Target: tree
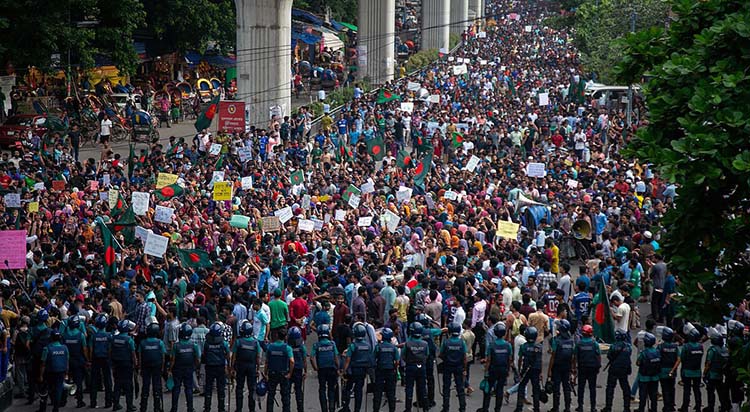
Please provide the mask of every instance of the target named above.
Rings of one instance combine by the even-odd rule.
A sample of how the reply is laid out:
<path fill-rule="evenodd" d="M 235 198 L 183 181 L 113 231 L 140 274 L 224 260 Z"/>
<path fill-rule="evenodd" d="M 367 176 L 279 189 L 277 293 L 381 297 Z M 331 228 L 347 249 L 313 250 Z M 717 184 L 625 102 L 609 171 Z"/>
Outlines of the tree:
<path fill-rule="evenodd" d="M 331 17 L 336 20 L 357 25 L 358 11 L 358 0 L 294 0 L 293 7 L 314 12 L 318 14 L 324 14 L 329 7 L 331 11 Z"/>
<path fill-rule="evenodd" d="M 666 20 L 668 8 L 665 0 L 585 0 L 576 8 L 574 39 L 576 45 L 580 51 L 582 63 L 588 72 L 596 73 L 601 82 L 608 83 L 612 81 L 611 70 L 620 60 L 622 56 L 622 49 L 618 45 L 617 41 L 625 37 L 631 30 L 631 15 L 635 11 L 635 30 L 641 30 L 658 26 L 663 26 Z"/>
<path fill-rule="evenodd" d="M 193 50 L 203 52 L 210 46 L 222 52 L 232 51 L 236 43 L 236 9 L 233 0 L 166 0 L 164 1 L 146 2 L 147 20 L 147 26 L 155 35 L 163 50 L 184 52 Z"/>
<path fill-rule="evenodd" d="M 741 302 L 748 291 L 747 273 L 750 269 L 748 242 L 750 238 L 750 88 L 750 10 L 744 0 L 712 0 L 697 2 L 690 0 L 673 0 L 671 4 L 674 20 L 668 30 L 654 28 L 628 36 L 623 52 L 623 60 L 614 72 L 620 80 L 630 84 L 647 75 L 644 93 L 650 113 L 648 126 L 640 130 L 627 149 L 630 153 L 654 165 L 664 179 L 678 185 L 676 205 L 664 218 L 666 233 L 663 249 L 672 269 L 679 277 L 680 306 L 686 318 L 713 324 L 729 313 L 728 304 Z"/>

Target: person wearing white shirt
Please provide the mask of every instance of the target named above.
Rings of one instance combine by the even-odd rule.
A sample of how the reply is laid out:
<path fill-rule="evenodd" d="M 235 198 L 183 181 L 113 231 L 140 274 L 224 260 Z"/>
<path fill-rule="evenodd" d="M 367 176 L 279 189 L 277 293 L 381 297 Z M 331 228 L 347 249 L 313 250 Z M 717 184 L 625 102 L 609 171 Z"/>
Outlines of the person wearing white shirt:
<path fill-rule="evenodd" d="M 616 307 L 612 309 L 612 316 L 615 322 L 615 330 L 629 331 L 629 327 L 630 305 L 624 303 L 621 295 L 617 291 L 611 295 L 611 302 L 614 307 Z"/>
<path fill-rule="evenodd" d="M 100 123 L 99 133 L 100 137 L 101 144 L 106 144 L 110 141 L 111 131 L 113 124 L 108 115 L 104 114 L 103 118 Z"/>

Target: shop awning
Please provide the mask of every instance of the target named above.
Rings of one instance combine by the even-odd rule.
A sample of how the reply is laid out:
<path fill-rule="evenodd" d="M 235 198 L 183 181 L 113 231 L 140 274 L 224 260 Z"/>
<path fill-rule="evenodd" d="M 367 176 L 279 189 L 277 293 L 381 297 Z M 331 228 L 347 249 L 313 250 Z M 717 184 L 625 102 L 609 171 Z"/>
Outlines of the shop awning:
<path fill-rule="evenodd" d="M 333 19 L 331 19 L 330 22 L 331 27 L 335 30 L 338 31 L 340 31 L 344 29 L 344 26 L 340 23 Z"/>
<path fill-rule="evenodd" d="M 354 25 L 350 23 L 344 22 L 340 22 L 341 25 L 351 30 L 357 32 L 355 31 L 359 31 L 358 30 L 357 26 Z"/>
<path fill-rule="evenodd" d="M 296 19 L 303 20 L 318 26 L 323 25 L 323 20 L 318 17 L 310 12 L 299 9 L 293 8 L 292 11 L 292 17 Z"/>
<path fill-rule="evenodd" d="M 321 37 L 317 35 L 309 33 L 293 31 L 292 34 L 292 39 L 296 41 L 300 41 L 307 44 L 315 44 L 321 41 Z"/>
<path fill-rule="evenodd" d="M 323 35 L 324 47 L 329 48 L 333 51 L 341 50 L 345 46 L 343 42 L 338 38 L 336 34 L 332 33 L 324 32 Z"/>

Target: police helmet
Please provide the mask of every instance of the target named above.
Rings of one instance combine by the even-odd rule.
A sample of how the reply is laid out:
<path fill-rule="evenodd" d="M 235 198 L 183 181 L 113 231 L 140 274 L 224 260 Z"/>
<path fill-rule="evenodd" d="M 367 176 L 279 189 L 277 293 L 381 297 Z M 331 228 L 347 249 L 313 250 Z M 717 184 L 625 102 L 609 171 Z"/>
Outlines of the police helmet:
<path fill-rule="evenodd" d="M 534 327 L 532 326 L 525 329 L 524 336 L 528 342 L 532 342 L 536 340 L 538 335 L 538 330 Z"/>
<path fill-rule="evenodd" d="M 222 325 L 218 322 L 214 322 L 210 327 L 208 332 L 209 336 L 215 337 L 219 337 L 221 336 L 224 329 Z"/>
<path fill-rule="evenodd" d="M 322 324 L 317 327 L 317 333 L 319 338 L 329 338 L 330 336 L 330 326 L 327 324 Z"/>
<path fill-rule="evenodd" d="M 392 330 L 386 327 L 381 330 L 381 337 L 383 342 L 390 342 L 394 335 Z"/>
<path fill-rule="evenodd" d="M 50 337 L 51 341 L 55 342 L 59 342 L 62 341 L 62 336 L 60 332 L 56 330 L 52 330 L 50 333 Z"/>
<path fill-rule="evenodd" d="M 428 316 L 424 314 L 419 314 L 416 318 L 415 320 L 422 324 L 423 327 L 426 328 L 430 326 L 431 321 L 429 317 L 430 316 Z"/>
<path fill-rule="evenodd" d="M 117 327 L 119 332 L 122 333 L 129 333 L 134 330 L 135 326 L 135 324 L 131 321 L 126 319 L 119 321 Z"/>
<path fill-rule="evenodd" d="M 185 323 L 184 323 L 180 325 L 180 326 L 178 334 L 180 339 L 184 340 L 189 339 L 192 335 L 193 329 L 189 324 Z"/>
<path fill-rule="evenodd" d="M 94 324 L 97 329 L 104 329 L 107 325 L 108 321 L 108 317 L 107 315 L 102 313 L 96 316 Z"/>
<path fill-rule="evenodd" d="M 587 336 L 588 337 L 593 336 L 593 327 L 590 325 L 584 325 L 581 329 L 583 336 Z"/>
<path fill-rule="evenodd" d="M 562 319 L 557 322 L 558 330 L 562 333 L 566 333 L 570 331 L 570 326 L 571 328 L 570 322 L 566 319 Z"/>
<path fill-rule="evenodd" d="M 290 343 L 298 343 L 302 338 L 302 333 L 300 328 L 295 326 L 289 329 L 288 333 L 287 338 Z"/>
<path fill-rule="evenodd" d="M 265 379 L 262 379 L 257 382 L 255 389 L 256 394 L 258 397 L 262 397 L 266 395 L 268 388 L 267 383 Z"/>
<path fill-rule="evenodd" d="M 450 335 L 456 337 L 460 335 L 461 333 L 461 329 L 462 329 L 460 324 L 456 322 L 453 322 L 448 325 L 448 331 Z"/>
<path fill-rule="evenodd" d="M 354 325 L 353 330 L 353 336 L 356 338 L 364 338 L 366 335 L 366 328 L 363 323 L 358 323 Z"/>
<path fill-rule="evenodd" d="M 45 323 L 49 318 L 49 313 L 44 309 L 40 309 L 37 313 L 36 318 L 37 322 L 41 324 L 41 323 Z"/>
<path fill-rule="evenodd" d="M 724 340 L 722 336 L 718 335 L 719 336 L 712 336 L 711 339 L 711 343 L 714 345 L 719 346 L 723 346 L 724 342 Z"/>
<path fill-rule="evenodd" d="M 423 327 L 421 323 L 417 322 L 413 322 L 409 325 L 408 330 L 409 336 L 415 338 L 420 338 L 423 332 Z"/>
<path fill-rule="evenodd" d="M 148 337 L 155 338 L 159 336 L 160 332 L 160 328 L 158 323 L 152 323 L 147 326 L 146 331 Z"/>
<path fill-rule="evenodd" d="M 692 342 L 696 342 L 700 341 L 701 333 L 697 328 L 694 327 L 690 329 L 689 330 L 687 334 L 688 339 Z"/>
<path fill-rule="evenodd" d="M 506 333 L 506 327 L 505 323 L 502 322 L 496 323 L 493 328 L 493 332 L 495 336 L 496 340 L 497 339 L 505 338 L 504 337 Z"/>
<path fill-rule="evenodd" d="M 729 320 L 727 325 L 729 330 L 729 334 L 733 336 L 743 336 L 744 332 L 745 326 L 744 324 L 738 321 L 734 320 Z"/>
<path fill-rule="evenodd" d="M 672 342 L 674 337 L 674 332 L 671 328 L 665 327 L 662 330 L 662 340 L 665 342 Z"/>
<path fill-rule="evenodd" d="M 249 321 L 245 320 L 240 324 L 239 333 L 241 337 L 248 337 L 252 335 L 253 331 L 253 327 L 251 323 Z"/>
<path fill-rule="evenodd" d="M 645 346 L 648 347 L 653 347 L 656 342 L 656 336 L 649 332 L 646 332 L 643 336 L 643 341 Z"/>
<path fill-rule="evenodd" d="M 628 339 L 627 331 L 621 329 L 617 329 L 615 333 L 615 339 L 618 341 L 627 341 Z"/>
<path fill-rule="evenodd" d="M 68 320 L 68 321 L 67 325 L 69 329 L 77 329 L 80 327 L 80 323 L 81 321 L 80 317 L 76 315 L 77 316 L 71 316 Z"/>

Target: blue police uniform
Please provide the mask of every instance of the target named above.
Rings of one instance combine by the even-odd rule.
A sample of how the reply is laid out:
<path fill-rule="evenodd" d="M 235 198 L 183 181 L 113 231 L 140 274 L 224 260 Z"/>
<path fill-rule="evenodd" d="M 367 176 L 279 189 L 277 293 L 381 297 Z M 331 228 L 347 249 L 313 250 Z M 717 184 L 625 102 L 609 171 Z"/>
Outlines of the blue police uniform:
<path fill-rule="evenodd" d="M 113 402 L 115 410 L 120 408 L 119 404 L 120 396 L 123 393 L 126 401 L 126 406 L 129 411 L 134 410 L 133 401 L 133 373 L 134 369 L 133 358 L 135 351 L 135 344 L 131 336 L 124 334 L 118 334 L 112 338 L 111 347 L 111 358 L 113 370 L 114 384 Z"/>
<path fill-rule="evenodd" d="M 599 344 L 590 337 L 583 337 L 577 344 L 575 348 L 575 356 L 577 365 L 578 381 L 578 386 L 577 390 L 578 394 L 578 412 L 583 412 L 583 408 L 584 396 L 586 385 L 588 385 L 589 390 L 591 410 L 594 410 L 596 406 L 596 379 L 601 365 Z"/>
<path fill-rule="evenodd" d="M 618 341 L 613 344 L 607 354 L 609 362 L 606 391 L 605 411 L 611 411 L 613 403 L 615 387 L 619 384 L 623 392 L 623 403 L 625 411 L 630 411 L 630 386 L 628 382 L 628 377 L 632 371 L 631 360 L 632 346 L 628 340 L 623 341 Z"/>
<path fill-rule="evenodd" d="M 273 412 L 274 406 L 274 398 L 276 393 L 277 387 L 280 389 L 282 401 L 282 412 L 290 412 L 290 383 L 286 376 L 289 374 L 289 360 L 293 358 L 293 353 L 291 347 L 284 342 L 280 341 L 276 341 L 268 345 L 266 351 L 268 375 L 268 389 L 266 409 L 267 412 Z"/>
<path fill-rule="evenodd" d="M 663 406 L 664 412 L 674 412 L 675 408 L 675 377 L 670 373 L 678 358 L 679 350 L 677 343 L 671 342 L 662 342 L 657 349 L 660 354 L 660 378 L 659 382 L 661 387 Z"/>
<path fill-rule="evenodd" d="M 292 346 L 294 362 L 294 367 L 290 384 L 294 388 L 296 404 L 297 404 L 297 412 L 304 412 L 304 382 L 303 377 L 307 356 L 307 352 L 304 345 Z"/>
<path fill-rule="evenodd" d="M 403 357 L 405 364 L 405 372 L 404 381 L 406 393 L 405 396 L 405 412 L 411 412 L 415 384 L 418 400 L 420 405 L 427 405 L 426 368 L 426 364 L 430 354 L 428 344 L 425 340 L 409 337 L 405 343 Z"/>
<path fill-rule="evenodd" d="M 83 384 L 86 367 L 85 368 L 86 357 L 85 359 L 84 349 L 86 345 L 86 338 L 83 332 L 79 329 L 71 330 L 67 328 L 63 335 L 63 342 L 68 349 L 69 353 L 70 376 L 73 382 L 79 388 L 83 388 Z M 75 395 L 79 406 L 82 406 L 83 400 L 83 390 L 78 390 Z"/>
<path fill-rule="evenodd" d="M 94 328 L 92 334 L 89 338 L 89 347 L 92 359 L 91 381 L 92 381 L 90 396 L 90 408 L 96 408 L 97 402 L 97 393 L 98 383 L 102 380 L 105 394 L 105 408 L 112 407 L 112 375 L 109 355 L 112 339 L 112 334 L 104 329 L 98 329 Z"/>
<path fill-rule="evenodd" d="M 489 409 L 491 398 L 494 393 L 495 399 L 495 411 L 499 412 L 502 405 L 502 396 L 509 372 L 511 363 L 512 347 L 509 342 L 505 341 L 502 337 L 494 340 L 490 345 L 486 347 L 485 356 L 488 360 L 488 373 L 485 377 L 489 386 L 490 390 L 483 394 L 483 404 L 482 411 L 487 412 Z"/>
<path fill-rule="evenodd" d="M 639 382 L 639 403 L 638 410 L 642 412 L 645 410 L 648 400 L 650 403 L 649 411 L 656 412 L 657 408 L 657 396 L 661 365 L 660 353 L 656 348 L 650 347 L 644 349 L 639 355 L 637 361 L 639 368 L 638 376 Z"/>
<path fill-rule="evenodd" d="M 230 351 L 228 345 L 222 336 L 215 337 L 209 335 L 204 344 L 203 354 L 205 361 L 205 371 L 204 394 L 205 399 L 204 404 L 204 411 L 210 411 L 214 382 L 216 382 L 219 406 L 219 412 L 224 412 L 225 408 L 226 386 L 226 360 Z"/>
<path fill-rule="evenodd" d="M 193 343 L 188 339 L 181 339 L 173 345 L 171 355 L 173 364 L 172 369 L 173 381 L 174 385 L 172 393 L 172 403 L 171 412 L 177 412 L 177 410 L 181 388 L 184 387 L 188 412 L 193 412 L 193 375 L 196 363 L 200 358 L 200 350 L 197 344 Z"/>
<path fill-rule="evenodd" d="M 161 401 L 162 394 L 161 375 L 164 362 L 164 357 L 166 353 L 166 349 L 162 340 L 151 337 L 141 341 L 139 346 L 140 364 L 142 379 L 141 401 L 140 406 L 141 412 L 145 412 L 147 408 L 149 389 L 151 389 L 154 397 L 154 411 L 161 412 L 163 408 Z"/>
<path fill-rule="evenodd" d="M 45 384 L 50 390 L 53 408 L 53 412 L 58 412 L 61 402 L 65 375 L 68 370 L 69 360 L 69 352 L 66 346 L 58 342 L 52 342 L 42 350 L 40 359 L 45 366 Z M 46 398 L 42 398 L 40 407 L 40 411 L 44 411 L 46 407 Z"/>
<path fill-rule="evenodd" d="M 458 337 L 454 336 L 443 341 L 440 350 L 440 355 L 443 362 L 443 412 L 447 412 L 450 410 L 451 382 L 453 378 L 456 385 L 459 404 L 459 412 L 465 412 L 466 406 L 464 376 L 464 363 L 467 351 L 465 343 Z"/>
<path fill-rule="evenodd" d="M 253 337 L 238 338 L 234 343 L 232 350 L 234 357 L 234 364 L 236 387 L 236 411 L 242 411 L 244 402 L 243 395 L 243 391 L 247 386 L 248 394 L 248 402 L 251 412 L 255 412 L 255 404 L 253 395 L 257 381 L 257 376 L 258 358 L 262 352 L 259 342 Z"/>
<path fill-rule="evenodd" d="M 560 387 L 562 387 L 565 405 L 564 411 L 570 410 L 572 386 L 570 382 L 570 376 L 571 366 L 575 344 L 574 340 L 568 336 L 559 336 L 553 340 L 552 350 L 554 354 L 554 362 L 552 370 L 553 400 L 553 411 L 559 410 L 560 400 Z"/>
<path fill-rule="evenodd" d="M 684 344 L 680 352 L 680 357 L 682 365 L 681 370 L 681 376 L 683 383 L 683 397 L 682 408 L 686 410 L 690 404 L 690 394 L 692 389 L 695 399 L 695 410 L 700 410 L 702 402 L 700 386 L 701 382 L 701 376 L 703 352 L 703 347 L 700 343 L 694 342 L 689 342 Z"/>
<path fill-rule="evenodd" d="M 394 412 L 396 405 L 395 391 L 396 389 L 396 366 L 400 359 L 398 348 L 390 342 L 380 342 L 375 349 L 375 379 L 374 402 L 373 412 L 378 412 L 382 401 L 382 394 L 385 392 L 389 407 L 389 412 Z"/>
<path fill-rule="evenodd" d="M 540 376 L 542 365 L 542 344 L 532 341 L 523 344 L 520 350 L 521 357 L 519 361 L 522 372 L 522 377 L 519 383 L 516 411 L 521 411 L 525 400 L 526 390 L 527 383 L 531 382 L 533 393 L 533 407 L 535 412 L 539 412 L 539 406 L 541 393 L 540 380 Z"/>
<path fill-rule="evenodd" d="M 335 412 L 335 404 L 337 376 L 338 372 L 335 359 L 338 359 L 339 354 L 334 342 L 326 338 L 322 338 L 313 345 L 311 355 L 315 360 L 318 370 L 317 370 L 319 385 L 318 391 L 320 404 L 322 412 Z"/>
<path fill-rule="evenodd" d="M 729 351 L 725 346 L 714 344 L 709 349 L 707 353 L 708 370 L 707 379 L 707 399 L 708 401 L 707 408 L 713 412 L 716 401 L 716 393 L 718 395 L 721 411 L 728 411 L 731 407 L 729 399 L 729 393 L 728 386 L 724 384 L 724 377 L 726 368 L 729 362 Z"/>
<path fill-rule="evenodd" d="M 345 391 L 347 395 L 342 410 L 347 412 L 350 410 L 349 404 L 353 391 L 354 403 L 354 411 L 358 412 L 361 410 L 363 391 L 367 370 L 373 366 L 374 356 L 369 344 L 364 338 L 359 338 L 349 345 L 345 355 L 350 358 L 349 367 L 350 369 Z"/>

